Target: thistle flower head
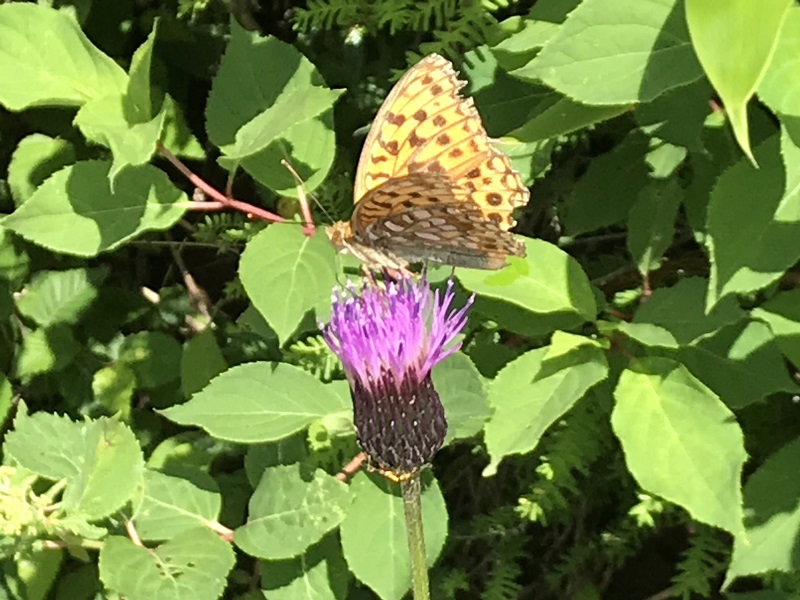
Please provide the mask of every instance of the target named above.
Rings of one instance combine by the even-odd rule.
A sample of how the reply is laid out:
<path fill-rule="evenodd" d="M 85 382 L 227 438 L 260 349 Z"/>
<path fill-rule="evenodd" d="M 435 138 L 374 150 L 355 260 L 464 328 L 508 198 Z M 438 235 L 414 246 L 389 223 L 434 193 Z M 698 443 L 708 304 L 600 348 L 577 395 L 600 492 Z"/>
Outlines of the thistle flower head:
<path fill-rule="evenodd" d="M 471 300 L 461 309 L 451 309 L 454 296 L 452 279 L 443 294 L 438 290 L 431 295 L 428 281 L 406 278 L 388 284 L 385 289 L 371 286 L 358 290 L 351 284 L 335 291 L 330 322 L 322 328 L 325 340 L 342 362 L 350 384 L 354 405 L 354 419 L 360 445 L 373 465 L 386 474 L 398 478 L 411 474 L 429 462 L 443 443 L 447 428 L 444 411 L 431 379 L 431 369 L 459 348 L 461 344 L 455 339 L 466 324 L 466 313 Z"/>

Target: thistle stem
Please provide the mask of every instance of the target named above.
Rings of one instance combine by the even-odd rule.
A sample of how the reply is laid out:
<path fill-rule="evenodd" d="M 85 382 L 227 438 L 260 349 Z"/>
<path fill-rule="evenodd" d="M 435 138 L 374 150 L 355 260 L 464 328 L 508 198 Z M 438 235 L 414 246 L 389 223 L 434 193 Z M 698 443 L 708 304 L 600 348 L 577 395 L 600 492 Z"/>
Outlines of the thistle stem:
<path fill-rule="evenodd" d="M 430 600 L 428 575 L 422 517 L 420 475 L 417 471 L 409 478 L 401 481 L 401 488 L 404 506 L 410 561 L 413 597 L 414 600 Z"/>

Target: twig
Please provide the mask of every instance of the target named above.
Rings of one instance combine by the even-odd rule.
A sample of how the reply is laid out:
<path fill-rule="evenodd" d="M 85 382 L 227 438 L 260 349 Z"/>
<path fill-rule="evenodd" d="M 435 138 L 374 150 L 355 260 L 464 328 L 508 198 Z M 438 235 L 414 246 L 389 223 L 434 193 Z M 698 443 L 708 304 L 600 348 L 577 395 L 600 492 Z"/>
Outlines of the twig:
<path fill-rule="evenodd" d="M 210 521 L 205 524 L 213 531 L 222 539 L 227 542 L 232 542 L 234 537 L 234 531 L 215 521 Z"/>
<path fill-rule="evenodd" d="M 336 474 L 335 478 L 340 481 L 346 482 L 356 474 L 361 468 L 366 459 L 366 454 L 362 452 L 357 455 Z"/>
<path fill-rule="evenodd" d="M 125 528 L 128 535 L 133 544 L 137 546 L 143 547 L 143 544 L 139 535 L 135 528 L 132 520 L 126 520 L 125 524 Z"/>

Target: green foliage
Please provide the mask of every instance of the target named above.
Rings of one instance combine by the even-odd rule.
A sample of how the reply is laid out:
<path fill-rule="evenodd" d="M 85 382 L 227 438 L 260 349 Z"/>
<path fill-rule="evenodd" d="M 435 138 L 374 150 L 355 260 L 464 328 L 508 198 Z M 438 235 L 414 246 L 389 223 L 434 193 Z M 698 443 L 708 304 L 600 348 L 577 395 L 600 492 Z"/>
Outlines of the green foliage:
<path fill-rule="evenodd" d="M 335 285 L 362 278 L 356 260 L 336 254 L 324 232 L 304 227 L 303 200 L 319 223 L 349 218 L 360 140 L 399 67 L 433 51 L 453 59 L 491 136 L 532 189 L 532 200 L 518 216 L 527 254 L 498 271 L 455 270 L 457 306 L 474 296 L 461 348 L 432 373 L 449 423 L 445 446 L 423 477 L 424 526 L 435 599 L 617 599 L 656 597 L 784 600 L 797 597 L 800 578 L 800 431 L 795 414 L 800 363 L 800 197 L 799 8 L 790 0 L 714 3 L 697 0 L 469 0 L 322 0 L 232 4 L 233 18 L 217 3 L 195 0 L 159 3 L 81 1 L 52 3 L 0 2 L 0 513 L 0 597 L 16 600 L 157 599 L 402 600 L 411 582 L 399 486 L 359 464 L 348 381 L 320 334 Z M 440 290 L 452 269 L 429 268 L 428 277 Z"/>

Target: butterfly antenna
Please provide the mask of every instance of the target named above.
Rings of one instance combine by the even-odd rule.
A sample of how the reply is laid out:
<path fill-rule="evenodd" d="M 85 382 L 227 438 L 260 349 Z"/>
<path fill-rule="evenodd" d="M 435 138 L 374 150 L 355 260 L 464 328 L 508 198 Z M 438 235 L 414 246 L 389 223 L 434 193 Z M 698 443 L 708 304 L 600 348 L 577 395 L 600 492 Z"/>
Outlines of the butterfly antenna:
<path fill-rule="evenodd" d="M 308 198 L 310 197 L 330 222 L 335 221 L 325 208 L 319 201 L 315 194 L 308 190 L 304 181 L 288 161 L 281 159 L 281 163 L 292 175 L 296 183 L 298 194 L 298 198 L 300 202 L 304 217 L 307 223 L 312 223 Z"/>

